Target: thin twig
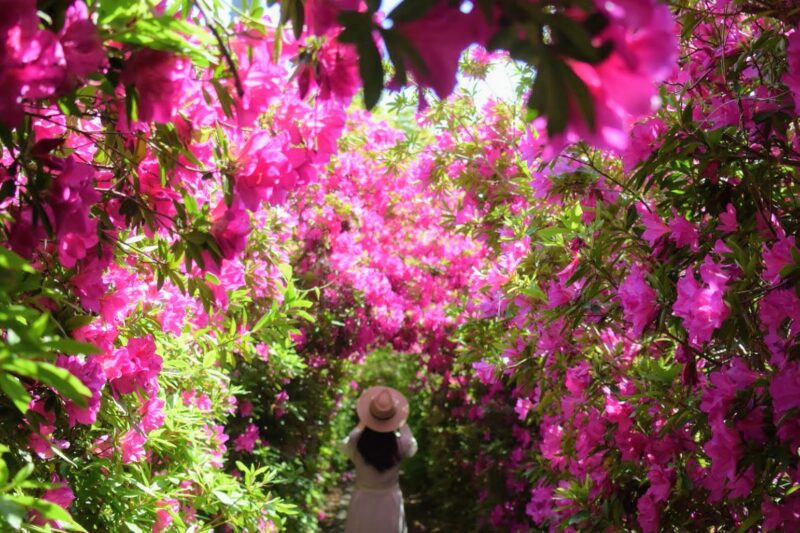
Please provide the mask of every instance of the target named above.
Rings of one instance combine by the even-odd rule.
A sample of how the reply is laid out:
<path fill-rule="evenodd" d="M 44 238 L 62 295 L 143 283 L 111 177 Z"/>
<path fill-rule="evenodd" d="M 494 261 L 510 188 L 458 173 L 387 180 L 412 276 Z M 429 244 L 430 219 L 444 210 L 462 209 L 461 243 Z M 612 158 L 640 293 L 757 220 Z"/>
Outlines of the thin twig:
<path fill-rule="evenodd" d="M 196 4 L 200 12 L 206 20 L 210 29 L 217 41 L 221 52 L 225 59 L 232 73 L 237 93 L 240 99 L 244 96 L 244 91 L 242 83 L 237 70 L 236 65 L 216 26 L 203 7 L 201 2 L 198 1 Z"/>

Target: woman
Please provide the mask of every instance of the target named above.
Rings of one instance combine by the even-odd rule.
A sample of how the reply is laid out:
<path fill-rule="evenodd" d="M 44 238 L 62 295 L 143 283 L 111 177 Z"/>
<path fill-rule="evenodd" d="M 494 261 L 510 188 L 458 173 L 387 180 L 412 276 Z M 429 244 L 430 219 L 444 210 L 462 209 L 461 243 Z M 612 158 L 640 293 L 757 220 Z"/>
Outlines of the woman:
<path fill-rule="evenodd" d="M 356 487 L 350 502 L 347 515 L 346 533 L 403 533 L 407 531 L 402 494 L 399 484 L 400 459 L 413 456 L 417 450 L 417 443 L 406 424 L 409 408 L 406 398 L 398 391 L 389 387 L 377 386 L 368 389 L 358 398 L 357 411 L 360 423 L 342 443 L 344 452 L 355 465 L 356 475 Z M 394 433 L 399 429 L 399 436 Z"/>

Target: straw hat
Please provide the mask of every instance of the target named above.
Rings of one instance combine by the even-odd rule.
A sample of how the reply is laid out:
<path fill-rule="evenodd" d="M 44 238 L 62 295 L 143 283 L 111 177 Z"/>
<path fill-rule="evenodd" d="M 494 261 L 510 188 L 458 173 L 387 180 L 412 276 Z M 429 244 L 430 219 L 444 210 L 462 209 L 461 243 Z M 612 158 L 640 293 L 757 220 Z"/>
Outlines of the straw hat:
<path fill-rule="evenodd" d="M 394 431 L 403 425 L 408 418 L 409 408 L 407 399 L 398 391 L 392 388 L 383 386 L 373 386 L 363 392 L 357 403 L 357 413 L 361 422 L 374 431 L 381 432 L 389 432 Z"/>

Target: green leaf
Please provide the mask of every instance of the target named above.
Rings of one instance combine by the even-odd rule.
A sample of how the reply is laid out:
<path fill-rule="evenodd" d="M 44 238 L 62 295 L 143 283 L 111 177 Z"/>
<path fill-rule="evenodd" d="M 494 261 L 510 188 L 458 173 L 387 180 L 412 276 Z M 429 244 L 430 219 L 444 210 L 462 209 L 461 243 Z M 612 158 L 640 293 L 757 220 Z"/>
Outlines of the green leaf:
<path fill-rule="evenodd" d="M 52 502 L 28 496 L 12 496 L 10 499 L 26 507 L 34 509 L 40 513 L 42 517 L 48 520 L 53 520 L 61 522 L 61 528 L 70 531 L 85 531 L 85 529 L 74 521 L 72 517 L 67 510 Z"/>
<path fill-rule="evenodd" d="M 213 490 L 212 493 L 222 504 L 227 505 L 234 505 L 235 501 L 230 495 L 220 490 Z"/>
<path fill-rule="evenodd" d="M 428 10 L 433 7 L 434 3 L 429 0 L 404 0 L 395 7 L 387 17 L 395 23 L 413 20 L 423 17 Z"/>
<path fill-rule="evenodd" d="M 561 76 L 558 64 L 560 60 L 553 57 L 548 53 L 543 53 L 537 66 L 537 73 L 528 105 L 540 114 L 545 116 L 547 120 L 547 131 L 549 136 L 553 136 L 563 132 L 566 128 L 568 119 L 568 105 L 565 97 L 567 91 L 565 82 Z"/>
<path fill-rule="evenodd" d="M 44 347 L 51 351 L 67 354 L 84 354 L 84 355 L 101 353 L 101 351 L 97 346 L 90 344 L 81 342 L 68 338 L 60 338 L 43 343 Z"/>
<path fill-rule="evenodd" d="M 11 482 L 11 488 L 15 487 L 19 485 L 29 477 L 32 473 L 34 469 L 34 464 L 29 462 L 24 465 L 20 470 L 18 470 Z"/>
<path fill-rule="evenodd" d="M 0 268 L 3 268 L 7 270 L 27 272 L 28 273 L 36 273 L 36 270 L 26 261 L 14 252 L 5 248 L 0 245 Z"/>
<path fill-rule="evenodd" d="M 761 519 L 763 515 L 760 511 L 756 511 L 758 512 L 754 512 L 743 521 L 740 526 L 736 531 L 736 533 L 745 533 L 758 523 Z"/>
<path fill-rule="evenodd" d="M 13 375 L 4 372 L 0 372 L 0 388 L 12 401 L 19 411 L 23 414 L 27 412 L 31 399 L 25 388 L 17 377 Z"/>
<path fill-rule="evenodd" d="M 27 513 L 27 509 L 22 505 L 18 503 L 8 496 L 2 495 L 0 498 L 0 515 L 3 519 L 12 529 L 17 530 L 21 528 L 24 518 Z"/>
<path fill-rule="evenodd" d="M 580 111 L 586 123 L 591 131 L 595 131 L 595 116 L 594 101 L 587 86 L 583 81 L 566 63 L 560 62 L 558 66 L 560 72 L 570 90 L 568 94 L 574 97 Z"/>
<path fill-rule="evenodd" d="M 365 105 L 368 110 L 372 109 L 379 100 L 383 89 L 384 71 L 381 55 L 372 36 L 373 23 L 369 13 L 362 13 L 346 11 L 339 14 L 339 20 L 345 28 L 338 37 L 340 41 L 355 44 L 359 57 L 359 70 L 363 85 Z"/>
<path fill-rule="evenodd" d="M 61 394 L 82 407 L 86 407 L 91 392 L 81 381 L 67 370 L 45 362 L 17 359 L 1 366 L 3 370 L 34 379 L 44 384 L 51 386 Z"/>

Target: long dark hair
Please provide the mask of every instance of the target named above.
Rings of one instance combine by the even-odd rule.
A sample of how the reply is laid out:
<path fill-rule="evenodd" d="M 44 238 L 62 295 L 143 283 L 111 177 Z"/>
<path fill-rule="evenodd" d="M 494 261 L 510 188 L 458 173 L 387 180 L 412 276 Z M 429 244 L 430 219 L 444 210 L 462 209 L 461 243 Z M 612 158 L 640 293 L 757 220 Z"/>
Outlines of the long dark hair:
<path fill-rule="evenodd" d="M 365 427 L 357 443 L 357 449 L 366 462 L 381 472 L 388 470 L 400 462 L 400 455 L 396 435 L 392 432 L 377 432 Z"/>

